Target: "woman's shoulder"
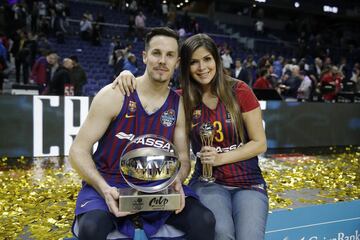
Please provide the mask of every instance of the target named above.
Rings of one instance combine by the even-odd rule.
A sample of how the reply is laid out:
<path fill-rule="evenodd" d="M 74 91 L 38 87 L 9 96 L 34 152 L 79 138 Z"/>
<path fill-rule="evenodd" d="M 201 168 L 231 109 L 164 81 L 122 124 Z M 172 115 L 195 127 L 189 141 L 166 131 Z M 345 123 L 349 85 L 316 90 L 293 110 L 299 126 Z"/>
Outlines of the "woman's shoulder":
<path fill-rule="evenodd" d="M 238 103 L 242 112 L 247 112 L 252 110 L 258 107 L 259 103 L 255 95 L 250 87 L 244 82 L 240 80 L 235 80 L 234 87 L 234 93 Z"/>

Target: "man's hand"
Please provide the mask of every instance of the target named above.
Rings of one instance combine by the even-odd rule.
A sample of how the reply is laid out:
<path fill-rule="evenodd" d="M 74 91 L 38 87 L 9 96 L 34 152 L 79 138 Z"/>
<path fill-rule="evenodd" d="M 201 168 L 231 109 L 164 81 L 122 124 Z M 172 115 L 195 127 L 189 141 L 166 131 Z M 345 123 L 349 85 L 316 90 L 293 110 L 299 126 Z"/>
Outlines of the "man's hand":
<path fill-rule="evenodd" d="M 182 184 L 179 178 L 177 176 L 176 178 L 173 184 L 172 184 L 176 192 L 180 193 L 181 200 L 180 201 L 180 209 L 176 210 L 175 213 L 176 214 L 180 213 L 184 208 L 185 206 L 185 195 L 183 189 Z"/>
<path fill-rule="evenodd" d="M 104 191 L 104 198 L 109 209 L 111 213 L 115 215 L 117 217 L 123 217 L 133 213 L 127 212 L 120 212 L 119 209 L 119 193 L 117 188 L 113 187 L 110 187 Z"/>
<path fill-rule="evenodd" d="M 124 70 L 118 75 L 111 85 L 114 90 L 117 84 L 121 92 L 125 95 L 125 93 L 128 97 L 136 88 L 136 79 L 134 75 L 129 71 L 128 70 Z"/>

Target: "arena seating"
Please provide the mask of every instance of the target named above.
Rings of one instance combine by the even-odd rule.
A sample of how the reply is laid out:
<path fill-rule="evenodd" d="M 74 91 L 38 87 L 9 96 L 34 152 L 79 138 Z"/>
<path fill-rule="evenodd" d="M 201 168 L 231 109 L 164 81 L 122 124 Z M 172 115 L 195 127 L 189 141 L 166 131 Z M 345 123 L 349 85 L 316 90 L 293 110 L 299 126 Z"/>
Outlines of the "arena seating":
<path fill-rule="evenodd" d="M 70 18 L 69 22 L 68 33 L 65 39 L 65 43 L 59 43 L 53 38 L 50 39 L 51 44 L 55 51 L 57 51 L 61 58 L 68 57 L 72 55 L 77 55 L 81 64 L 88 76 L 88 82 L 84 87 L 83 91 L 84 95 L 93 96 L 104 86 L 112 81 L 114 73 L 112 66 L 108 66 L 108 58 L 111 39 L 114 36 L 120 36 L 121 40 L 125 41 L 124 36 L 127 30 L 127 26 L 129 13 L 111 10 L 107 5 L 73 1 L 69 1 L 70 13 Z M 100 46 L 94 46 L 89 42 L 82 41 L 79 36 L 79 23 L 84 12 L 90 12 L 95 19 L 96 15 L 101 12 L 105 17 L 105 21 L 106 25 L 103 26 L 102 40 Z M 202 30 L 211 35 L 218 44 L 227 42 L 233 51 L 234 58 L 239 57 L 244 58 L 246 53 L 236 39 L 228 35 L 224 34 L 224 31 L 220 29 L 206 17 L 197 16 L 195 20 L 199 22 Z M 139 71 L 141 74 L 144 70 L 141 53 L 143 49 L 143 41 L 133 42 L 133 48 L 132 52 L 136 55 L 138 64 Z M 147 17 L 147 27 L 161 26 L 161 19 L 155 16 L 150 13 L 146 13 Z"/>

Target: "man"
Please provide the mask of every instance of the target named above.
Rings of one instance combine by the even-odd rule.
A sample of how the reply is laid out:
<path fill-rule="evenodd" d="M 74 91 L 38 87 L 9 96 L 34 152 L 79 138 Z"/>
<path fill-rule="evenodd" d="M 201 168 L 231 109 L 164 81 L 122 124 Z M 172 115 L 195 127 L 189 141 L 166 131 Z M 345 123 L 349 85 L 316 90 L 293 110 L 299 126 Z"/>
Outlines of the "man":
<path fill-rule="evenodd" d="M 64 58 L 63 63 L 62 65 L 57 68 L 51 81 L 49 85 L 49 95 L 57 95 L 61 96 L 68 95 L 69 93 L 65 91 L 65 85 L 69 85 L 71 81 L 70 74 L 71 71 L 74 66 L 73 61 L 69 58 Z"/>
<path fill-rule="evenodd" d="M 119 232 L 129 237 L 133 237 L 135 228 L 134 223 L 139 222 L 147 236 L 152 236 L 165 223 L 185 232 L 187 239 L 213 239 L 215 222 L 213 214 L 195 199 L 184 195 L 192 196 L 190 189 L 181 185 L 187 176 L 190 168 L 188 143 L 185 131 L 185 119 L 183 106 L 180 97 L 167 87 L 179 60 L 178 51 L 178 34 L 168 28 L 155 28 L 146 36 L 143 57 L 146 67 L 144 75 L 137 78 L 137 90 L 128 96 L 123 96 L 118 88 L 112 89 L 110 85 L 103 88 L 96 96 L 93 101 L 87 117 L 80 130 L 70 150 L 69 158 L 72 165 L 84 180 L 83 186 L 78 196 L 76 207 L 76 220 L 72 230 L 76 236 L 78 226 L 78 239 L 106 239 L 106 236 L 116 228 Z M 120 136 L 131 134 L 137 136 L 145 134 L 156 134 L 161 135 L 174 143 L 179 153 L 179 159 L 181 166 L 179 173 L 174 183 L 174 188 L 182 195 L 181 208 L 174 212 L 165 211 L 161 212 L 143 212 L 135 214 L 119 211 L 118 202 L 119 194 L 117 188 L 128 187 L 120 173 L 119 164 L 119 156 L 129 140 Z M 92 155 L 92 147 L 99 140 L 97 151 Z M 162 120 L 165 113 L 166 120 L 166 125 Z M 171 112 L 173 117 L 169 117 Z"/>
<path fill-rule="evenodd" d="M 249 77 L 246 69 L 242 67 L 241 59 L 236 59 L 235 64 L 235 68 L 233 72 L 233 77 L 235 78 L 243 81 L 249 85 Z"/>
<path fill-rule="evenodd" d="M 39 88 L 39 93 L 42 94 L 47 94 L 48 92 L 48 84 L 49 84 L 52 77 L 52 68 L 57 64 L 59 56 L 54 52 L 50 51 L 44 58 L 44 56 L 37 59 L 32 69 L 30 78 L 36 83 L 38 84 Z"/>
<path fill-rule="evenodd" d="M 85 72 L 81 66 L 78 61 L 78 57 L 75 55 L 69 56 L 73 63 L 73 67 L 70 72 L 70 77 L 71 83 L 74 87 L 74 95 L 77 96 L 82 96 L 83 94 L 83 87 L 87 82 L 87 76 Z"/>

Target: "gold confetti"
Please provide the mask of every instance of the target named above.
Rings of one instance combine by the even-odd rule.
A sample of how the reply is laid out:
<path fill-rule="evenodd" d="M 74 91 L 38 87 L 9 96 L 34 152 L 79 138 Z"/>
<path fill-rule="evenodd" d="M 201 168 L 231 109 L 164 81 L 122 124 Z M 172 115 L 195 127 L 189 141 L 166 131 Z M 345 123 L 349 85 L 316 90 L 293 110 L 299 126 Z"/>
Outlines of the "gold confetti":
<path fill-rule="evenodd" d="M 3 157 L 0 160 L 0 239 L 21 239 L 21 236 L 26 236 L 30 239 L 61 239 L 72 236 L 71 227 L 74 215 L 75 203 L 81 184 L 80 178 L 69 166 L 65 158 L 39 158 L 31 159 L 24 157 L 14 159 Z M 328 155 L 279 154 L 260 159 L 260 165 L 268 185 L 270 213 L 277 209 L 286 209 L 291 210 L 299 206 L 349 201 L 359 199 L 360 193 L 360 149 L 349 145 L 342 154 L 335 146 L 328 149 L 333 153 Z"/>

